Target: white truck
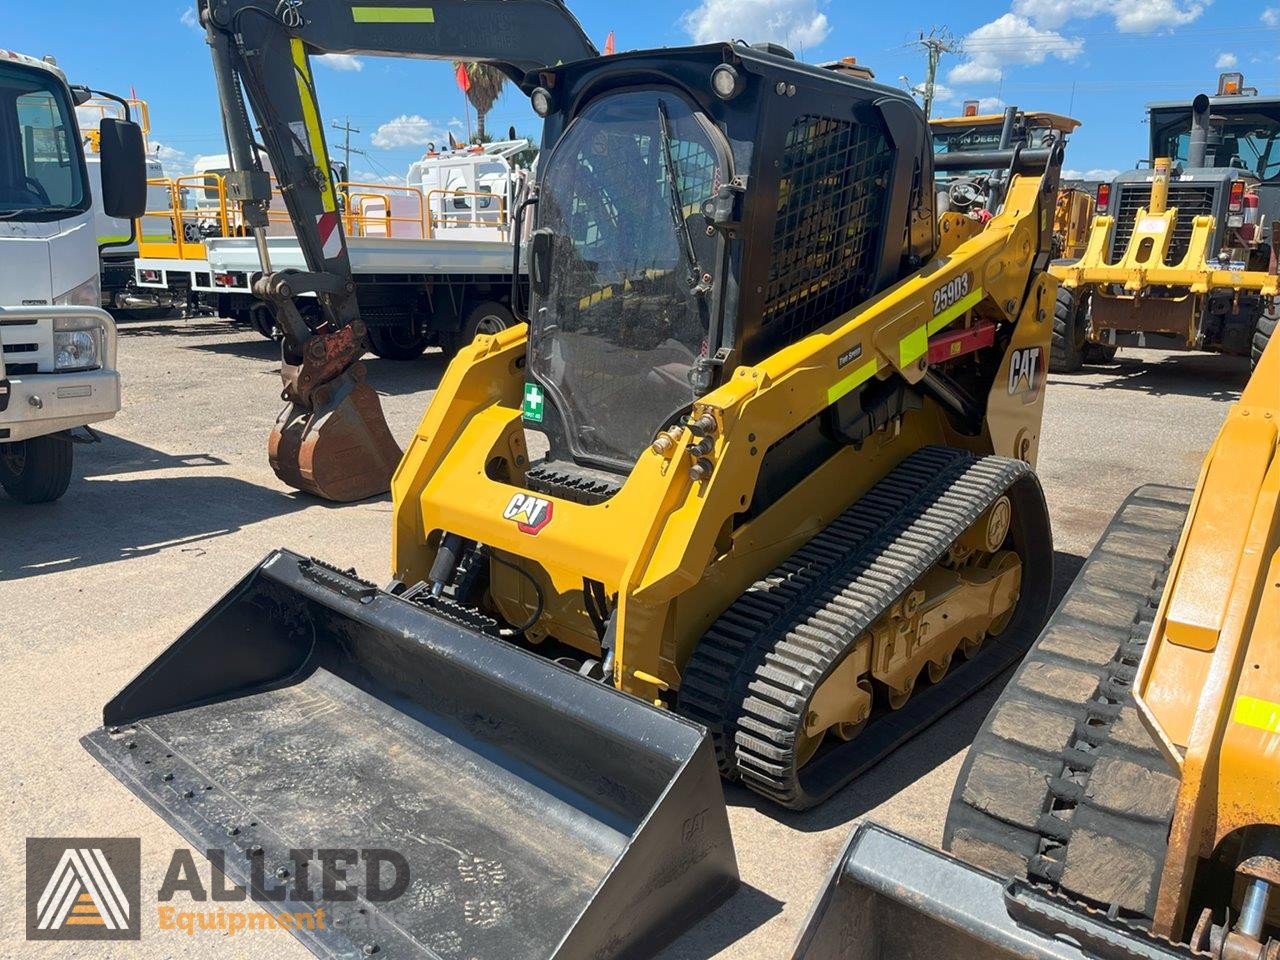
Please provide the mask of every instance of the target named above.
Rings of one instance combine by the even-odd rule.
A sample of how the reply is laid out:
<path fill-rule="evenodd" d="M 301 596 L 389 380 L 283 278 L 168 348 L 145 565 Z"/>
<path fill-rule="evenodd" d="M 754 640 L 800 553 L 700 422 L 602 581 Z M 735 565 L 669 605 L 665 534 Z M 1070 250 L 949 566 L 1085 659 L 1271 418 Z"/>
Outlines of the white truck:
<path fill-rule="evenodd" d="M 528 140 L 513 140 L 428 153 L 411 166 L 404 184 L 348 182 L 341 164 L 333 164 L 361 311 L 375 356 L 398 360 L 414 359 L 433 343 L 450 352 L 480 333 L 495 333 L 514 322 L 509 308 L 512 280 L 511 214 L 522 193 L 526 174 L 513 160 L 531 146 Z M 266 305 L 253 296 L 252 283 L 261 270 L 257 243 L 243 228 L 238 208 L 227 198 L 222 179 L 229 170 L 225 155 L 198 160 L 195 176 L 178 181 L 171 216 L 174 243 L 156 244 L 144 241 L 134 266 L 137 288 L 181 300 L 193 299 L 219 315 L 248 323 L 265 336 L 273 336 L 274 322 Z M 305 259 L 278 193 L 269 213 L 267 247 L 274 269 L 305 269 Z"/>
<path fill-rule="evenodd" d="M 108 216 L 102 206 L 101 171 L 99 136 L 101 121 L 106 118 L 131 119 L 141 126 L 146 150 L 147 211 L 166 211 L 169 205 L 169 190 L 161 161 L 151 154 L 146 138 L 150 131 L 149 108 L 145 101 L 132 97 L 122 101 L 108 96 L 96 96 L 88 101 L 77 105 L 76 112 L 88 170 L 97 244 L 101 262 L 101 305 L 124 319 L 140 319 L 167 314 L 177 305 L 170 298 L 137 289 L 134 282 L 133 263 L 138 254 L 138 232 L 152 240 L 168 240 L 170 225 L 167 216 L 147 216 L 137 222 Z"/>
<path fill-rule="evenodd" d="M 73 105 L 89 100 L 89 89 L 69 87 L 62 72 L 51 62 L 0 49 L 0 486 L 13 498 L 30 504 L 55 500 L 65 492 L 71 476 L 74 430 L 113 417 L 120 408 L 120 383 L 116 365 L 116 330 L 112 317 L 100 308 L 99 256 L 89 176 Z M 126 120 L 104 119 L 99 130 L 103 209 L 110 215 L 125 218 L 141 216 L 145 205 L 145 157 L 141 129 Z"/>

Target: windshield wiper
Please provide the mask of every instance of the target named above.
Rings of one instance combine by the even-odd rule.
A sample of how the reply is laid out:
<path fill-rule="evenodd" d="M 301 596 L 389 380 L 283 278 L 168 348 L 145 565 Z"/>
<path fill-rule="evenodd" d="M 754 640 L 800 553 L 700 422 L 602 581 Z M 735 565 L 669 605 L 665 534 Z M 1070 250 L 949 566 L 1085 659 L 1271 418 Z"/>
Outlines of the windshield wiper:
<path fill-rule="evenodd" d="M 677 171 L 671 145 L 670 124 L 664 100 L 658 100 L 658 111 L 660 140 L 664 161 L 663 167 L 667 186 L 670 211 L 683 256 L 690 273 L 688 280 L 691 291 L 697 296 L 703 296 L 710 292 L 710 284 L 703 281 L 703 273 L 698 263 L 691 233 L 684 215 L 684 207 L 677 183 Z"/>
<path fill-rule="evenodd" d="M 0 211 L 0 219 L 11 219 L 21 216 L 41 215 L 66 216 L 81 212 L 75 208 L 58 206 L 51 207 L 30 207 L 4 211 Z"/>

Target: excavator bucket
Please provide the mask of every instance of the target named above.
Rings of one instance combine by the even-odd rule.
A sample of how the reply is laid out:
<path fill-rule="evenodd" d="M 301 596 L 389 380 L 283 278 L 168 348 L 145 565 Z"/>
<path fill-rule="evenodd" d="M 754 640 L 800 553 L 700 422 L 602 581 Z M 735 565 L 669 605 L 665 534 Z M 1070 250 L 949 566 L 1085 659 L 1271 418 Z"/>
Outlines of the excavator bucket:
<path fill-rule="evenodd" d="M 334 502 L 351 502 L 385 493 L 402 454 L 386 422 L 376 391 L 363 381 L 363 365 L 359 364 L 316 392 L 314 408 L 293 402 L 282 411 L 268 441 L 269 461 L 278 478 L 290 486 Z"/>
<path fill-rule="evenodd" d="M 104 708 L 104 727 L 82 739 L 88 750 L 128 787 L 202 850 L 224 850 L 225 873 L 279 912 L 325 910 L 324 922 L 295 932 L 317 956 L 506 960 L 645 956 L 732 894 L 739 877 L 710 737 L 701 727 L 478 631 L 461 607 L 444 616 L 314 560 L 280 550 L 269 556 Z M 357 899 L 326 898 L 324 888 L 339 888 L 331 856 L 337 851 L 376 865 L 366 883 L 364 868 L 345 868 L 346 882 L 359 878 Z"/>
<path fill-rule="evenodd" d="M 793 952 L 793 960 L 1121 960 L 1188 960 L 1205 956 L 1156 937 L 1139 928 L 1018 880 L 1008 881 L 868 821 L 856 829 L 815 902 Z"/>

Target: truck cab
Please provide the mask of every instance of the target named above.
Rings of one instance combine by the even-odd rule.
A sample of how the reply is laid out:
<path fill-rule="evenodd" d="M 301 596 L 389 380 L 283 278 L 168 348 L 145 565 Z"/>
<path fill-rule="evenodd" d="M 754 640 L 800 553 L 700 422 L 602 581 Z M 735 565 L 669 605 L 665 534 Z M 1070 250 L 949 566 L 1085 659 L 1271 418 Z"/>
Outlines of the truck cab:
<path fill-rule="evenodd" d="M 2 489 L 21 502 L 42 502 L 57 499 L 67 489 L 72 468 L 73 430 L 114 417 L 120 408 L 120 382 L 116 364 L 116 329 L 112 318 L 100 308 L 99 258 L 90 180 L 74 111 L 75 99 L 89 95 L 82 87 L 74 95 L 61 71 L 51 62 L 0 50 L 0 477 Z M 140 133 L 133 124 L 104 120 L 103 172 L 107 212 L 137 214 L 145 191 Z"/>

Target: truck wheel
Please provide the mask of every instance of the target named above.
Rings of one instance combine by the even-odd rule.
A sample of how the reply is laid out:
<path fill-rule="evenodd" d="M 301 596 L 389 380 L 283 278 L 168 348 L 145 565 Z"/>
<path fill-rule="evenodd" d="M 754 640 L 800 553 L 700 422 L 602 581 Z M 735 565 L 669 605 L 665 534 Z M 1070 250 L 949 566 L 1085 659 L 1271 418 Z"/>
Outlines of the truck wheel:
<path fill-rule="evenodd" d="M 59 499 L 67 490 L 71 477 L 73 458 L 73 444 L 65 434 L 58 433 L 9 443 L 0 443 L 0 485 L 14 499 L 29 504 L 49 502 Z"/>
<path fill-rule="evenodd" d="M 475 306 L 467 315 L 460 330 L 449 336 L 450 353 L 455 353 L 464 346 L 470 343 L 478 334 L 493 335 L 515 324 L 514 317 L 509 308 L 502 304 L 494 301 L 486 301 Z"/>
<path fill-rule="evenodd" d="M 424 352 L 430 341 L 430 334 L 403 327 L 377 327 L 369 329 L 368 334 L 372 350 L 375 355 L 384 359 L 403 361 L 416 359 Z"/>
<path fill-rule="evenodd" d="M 1256 368 L 1276 329 L 1279 314 L 1275 312 L 1259 314 L 1251 345 L 1251 369 Z"/>
<path fill-rule="evenodd" d="M 1087 342 L 1084 347 L 1082 358 L 1083 363 L 1110 363 L 1117 355 L 1118 347 L 1114 345 L 1091 342 Z"/>
<path fill-rule="evenodd" d="M 1060 286 L 1057 293 L 1052 334 L 1049 367 L 1052 372 L 1070 373 L 1079 370 L 1082 364 L 1085 345 L 1087 298 L 1080 295 L 1079 290 Z"/>

